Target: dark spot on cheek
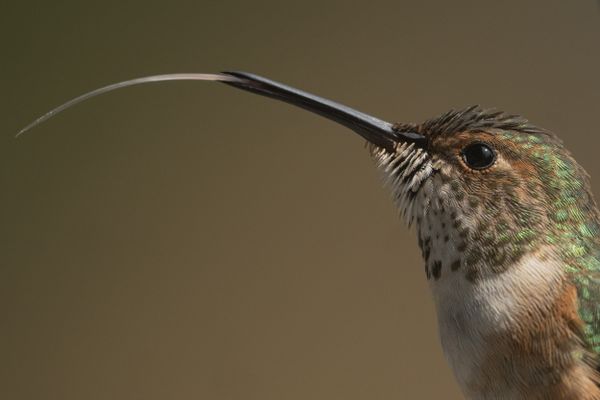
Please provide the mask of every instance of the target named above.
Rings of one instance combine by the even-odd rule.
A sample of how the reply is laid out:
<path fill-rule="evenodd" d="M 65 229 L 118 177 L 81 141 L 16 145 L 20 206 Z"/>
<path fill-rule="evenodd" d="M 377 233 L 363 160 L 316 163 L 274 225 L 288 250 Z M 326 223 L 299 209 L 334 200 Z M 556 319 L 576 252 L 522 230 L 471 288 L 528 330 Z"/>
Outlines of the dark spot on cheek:
<path fill-rule="evenodd" d="M 444 238 L 444 242 L 448 242 L 449 240 L 449 235 L 445 235 Z"/>
<path fill-rule="evenodd" d="M 431 239 L 432 238 L 428 237 L 424 239 L 423 238 L 419 236 L 419 245 L 424 259 L 426 262 L 429 258 L 431 250 Z"/>
<path fill-rule="evenodd" d="M 466 250 L 467 246 L 466 242 L 462 242 L 457 246 L 457 250 L 461 252 L 464 252 Z"/>
<path fill-rule="evenodd" d="M 429 237 L 425 238 L 424 242 L 424 246 L 428 248 L 431 246 L 431 239 L 432 238 Z"/>
<path fill-rule="evenodd" d="M 470 267 L 467 272 L 465 276 L 468 281 L 472 283 L 476 282 L 480 277 L 480 270 L 475 267 Z"/>
<path fill-rule="evenodd" d="M 432 274 L 435 280 L 437 280 L 441 277 L 441 273 L 442 265 L 441 261 L 435 261 L 432 266 Z"/>
<path fill-rule="evenodd" d="M 451 270 L 453 271 L 457 271 L 461 266 L 461 261 L 459 260 L 455 260 L 451 265 Z"/>
<path fill-rule="evenodd" d="M 467 265 L 475 265 L 481 261 L 483 256 L 482 250 L 480 248 L 476 247 L 471 249 L 468 254 L 465 261 L 466 261 Z"/>

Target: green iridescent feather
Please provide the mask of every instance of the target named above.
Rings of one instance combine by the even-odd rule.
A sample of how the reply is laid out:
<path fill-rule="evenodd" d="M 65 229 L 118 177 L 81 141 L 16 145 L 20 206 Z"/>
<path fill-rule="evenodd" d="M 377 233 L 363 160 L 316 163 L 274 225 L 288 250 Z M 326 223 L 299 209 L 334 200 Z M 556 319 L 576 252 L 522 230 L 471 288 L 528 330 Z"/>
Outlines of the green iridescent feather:
<path fill-rule="evenodd" d="M 546 236 L 546 242 L 558 247 L 565 264 L 566 270 L 577 289 L 579 315 L 585 325 L 582 334 L 588 348 L 600 356 L 600 221 L 597 208 L 591 192 L 588 176 L 563 147 L 555 142 L 547 143 L 535 143 L 533 153 L 538 169 L 542 174 L 542 180 L 547 182 L 545 189 L 551 204 L 549 204 L 549 214 L 554 223 L 554 227 Z"/>

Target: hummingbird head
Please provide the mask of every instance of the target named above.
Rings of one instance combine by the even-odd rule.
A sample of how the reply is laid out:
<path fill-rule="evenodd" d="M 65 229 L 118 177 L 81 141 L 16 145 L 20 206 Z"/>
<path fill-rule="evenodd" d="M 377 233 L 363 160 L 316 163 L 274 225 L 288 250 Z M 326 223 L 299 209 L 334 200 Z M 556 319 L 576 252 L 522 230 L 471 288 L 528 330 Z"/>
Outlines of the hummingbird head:
<path fill-rule="evenodd" d="M 554 134 L 534 126 L 523 118 L 473 106 L 459 111 L 451 111 L 420 124 L 389 123 L 339 104 L 251 74 L 234 72 L 225 74 L 241 80 L 227 84 L 296 105 L 345 125 L 365 138 L 405 221 L 416 226 L 421 249 L 426 262 L 426 272 L 429 279 L 438 280 L 444 271 L 463 271 L 468 280 L 474 281 L 487 275 L 504 272 L 526 254 L 546 245 L 556 248 L 556 255 L 575 265 L 584 254 L 589 253 L 590 238 L 600 232 L 588 176 Z"/>
<path fill-rule="evenodd" d="M 554 134 L 534 126 L 521 117 L 508 115 L 474 106 L 458 111 L 451 111 L 420 124 L 394 124 L 394 130 L 401 136 L 406 132 L 421 135 L 426 139 L 417 145 L 399 141 L 392 151 L 371 145 L 370 149 L 384 175 L 402 214 L 407 222 L 416 224 L 428 278 L 439 279 L 444 271 L 464 270 L 467 280 L 474 281 L 490 274 L 504 272 L 526 254 L 546 245 L 556 249 L 556 256 L 575 266 L 579 258 L 590 253 L 589 240 L 599 232 L 595 204 L 591 193 L 588 176 Z"/>

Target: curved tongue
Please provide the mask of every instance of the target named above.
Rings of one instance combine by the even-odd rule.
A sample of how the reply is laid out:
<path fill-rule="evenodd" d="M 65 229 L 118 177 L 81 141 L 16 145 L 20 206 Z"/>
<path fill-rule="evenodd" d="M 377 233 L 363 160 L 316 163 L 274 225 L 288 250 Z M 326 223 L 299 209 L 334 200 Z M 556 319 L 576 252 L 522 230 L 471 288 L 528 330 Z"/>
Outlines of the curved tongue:
<path fill-rule="evenodd" d="M 354 131 L 371 143 L 388 150 L 392 151 L 398 142 L 414 143 L 421 148 L 425 144 L 426 138 L 420 134 L 409 132 L 398 132 L 393 129 L 393 124 L 379 119 L 338 103 L 253 74 L 242 72 L 223 72 L 224 75 L 239 78 L 239 80 L 223 81 L 228 85 L 289 103 L 320 115 L 343 125 Z"/>
<path fill-rule="evenodd" d="M 411 132 L 398 132 L 394 130 L 392 124 L 340 104 L 259 76 L 244 72 L 224 72 L 218 74 L 182 73 L 148 76 L 115 83 L 93 90 L 70 100 L 55 108 L 38 118 L 20 131 L 17 136 L 40 124 L 61 112 L 79 103 L 104 93 L 130 86 L 155 82 L 190 80 L 213 81 L 219 81 L 238 88 L 286 102 L 303 108 L 337 122 L 351 129 L 373 144 L 389 151 L 393 151 L 397 143 L 414 143 L 419 147 L 424 147 L 426 143 L 426 138 L 419 134 Z"/>

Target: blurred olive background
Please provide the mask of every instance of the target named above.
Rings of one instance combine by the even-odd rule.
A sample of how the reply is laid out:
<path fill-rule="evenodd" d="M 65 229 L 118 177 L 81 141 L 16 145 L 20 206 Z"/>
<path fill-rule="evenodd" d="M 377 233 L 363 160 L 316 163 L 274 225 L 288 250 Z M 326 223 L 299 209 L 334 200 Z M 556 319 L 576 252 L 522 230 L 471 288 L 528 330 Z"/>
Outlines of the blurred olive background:
<path fill-rule="evenodd" d="M 0 142 L 1 225 L 0 239 L 0 397 L 7 399 L 458 399 L 462 397 L 442 356 L 433 309 L 414 235 L 401 223 L 360 138 L 338 125 L 298 109 L 214 83 L 176 82 L 129 88 L 82 103 L 16 140 L 13 134 L 43 112 L 80 93 L 119 80 L 166 72 L 213 72 L 228 69 L 247 70 L 320 94 L 391 121 L 419 121 L 453 108 L 477 103 L 524 115 L 536 123 L 559 133 L 599 187 L 600 9 L 594 0 L 476 1 L 371 1 L 356 5 L 345 1 L 282 2 L 268 1 L 194 2 L 26 2 L 2 5 L 2 124 Z"/>

